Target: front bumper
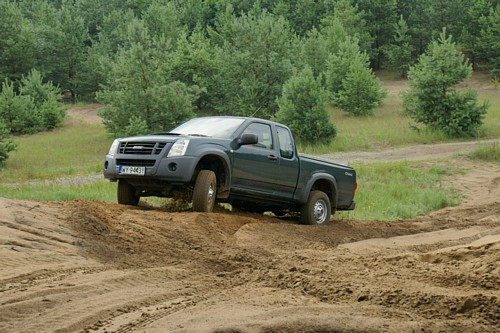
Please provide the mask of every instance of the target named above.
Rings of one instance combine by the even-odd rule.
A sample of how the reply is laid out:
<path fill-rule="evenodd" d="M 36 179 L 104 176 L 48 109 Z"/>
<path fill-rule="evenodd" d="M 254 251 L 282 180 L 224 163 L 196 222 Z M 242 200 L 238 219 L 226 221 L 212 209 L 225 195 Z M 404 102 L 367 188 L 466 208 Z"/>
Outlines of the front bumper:
<path fill-rule="evenodd" d="M 174 157 L 156 158 L 153 166 L 145 166 L 145 176 L 133 175 L 119 175 L 119 166 L 117 161 L 126 160 L 129 166 L 142 166 L 141 161 L 145 160 L 143 156 L 118 155 L 107 155 L 105 159 L 103 173 L 105 178 L 114 181 L 121 179 L 135 179 L 156 180 L 160 180 L 175 184 L 179 183 L 179 184 L 191 182 L 194 171 L 198 161 L 198 157 L 188 156 L 180 156 Z M 137 161 L 137 165 L 133 165 L 135 160 Z M 148 158 L 149 162 L 154 159 Z"/>

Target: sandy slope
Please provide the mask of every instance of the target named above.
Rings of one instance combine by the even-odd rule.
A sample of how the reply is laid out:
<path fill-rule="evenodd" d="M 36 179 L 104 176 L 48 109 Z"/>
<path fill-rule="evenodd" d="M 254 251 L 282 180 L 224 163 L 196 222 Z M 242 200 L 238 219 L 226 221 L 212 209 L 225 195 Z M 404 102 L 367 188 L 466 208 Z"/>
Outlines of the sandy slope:
<path fill-rule="evenodd" d="M 281 220 L 255 215 L 183 213 L 172 213 L 143 208 L 139 209 L 97 202 L 41 203 L 0 199 L 0 332 L 144 331 L 154 332 L 494 332 L 500 330 L 500 174 L 498 165 L 480 164 L 475 170 L 455 178 L 456 185 L 468 198 L 462 206 L 446 209 L 415 219 L 389 222 L 373 221 L 337 220 L 329 227 L 302 226 L 291 220 Z"/>

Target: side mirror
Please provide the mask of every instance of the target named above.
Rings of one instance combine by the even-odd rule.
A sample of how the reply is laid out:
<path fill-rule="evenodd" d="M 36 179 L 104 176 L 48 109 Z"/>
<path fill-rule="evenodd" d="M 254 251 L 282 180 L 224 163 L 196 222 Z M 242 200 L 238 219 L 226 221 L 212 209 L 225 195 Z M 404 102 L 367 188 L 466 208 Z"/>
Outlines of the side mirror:
<path fill-rule="evenodd" d="M 257 135 L 253 134 L 243 134 L 237 139 L 237 143 L 239 146 L 246 145 L 256 144 L 258 143 L 258 139 Z"/>

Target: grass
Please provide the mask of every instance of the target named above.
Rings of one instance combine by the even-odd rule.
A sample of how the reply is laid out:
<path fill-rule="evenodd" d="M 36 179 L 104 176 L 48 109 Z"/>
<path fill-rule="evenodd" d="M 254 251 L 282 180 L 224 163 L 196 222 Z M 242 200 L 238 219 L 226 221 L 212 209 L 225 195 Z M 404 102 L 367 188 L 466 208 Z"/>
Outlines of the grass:
<path fill-rule="evenodd" d="M 11 186 L 0 185 L 0 196 L 7 198 L 25 200 L 48 201 L 92 200 L 97 200 L 111 202 L 116 202 L 116 183 L 112 183 L 108 181 L 103 180 L 87 184 L 83 184 L 78 186 L 58 185 L 22 185 L 13 187 Z"/>
<path fill-rule="evenodd" d="M 449 166 L 441 165 L 427 166 L 429 165 L 421 163 L 396 162 L 392 163 L 354 164 L 358 177 L 358 188 L 355 199 L 356 203 L 356 210 L 348 212 L 338 212 L 339 216 L 365 220 L 377 219 L 382 220 L 393 220 L 418 216 L 434 210 L 458 204 L 460 198 L 455 191 L 444 184 L 445 177 L 455 172 L 457 170 L 450 170 Z"/>
<path fill-rule="evenodd" d="M 377 74 L 389 92 L 388 96 L 378 108 L 376 108 L 372 117 L 353 117 L 337 108 L 330 107 L 330 118 L 337 128 L 337 136 L 329 143 L 310 145 L 298 144 L 299 150 L 310 154 L 318 154 L 351 151 L 366 151 L 374 149 L 397 147 L 421 144 L 428 144 L 442 142 L 452 142 L 463 141 L 467 139 L 449 137 L 443 133 L 425 128 L 418 130 L 411 127 L 412 121 L 409 117 L 403 114 L 402 100 L 400 95 L 400 91 L 406 90 L 408 85 L 407 81 L 399 79 L 394 73 L 384 71 Z M 482 126 L 476 138 L 500 138 L 500 95 L 499 90 L 494 88 L 490 85 L 487 77 L 481 73 L 476 74 L 463 86 L 478 91 L 480 103 L 488 99 L 490 106 Z"/>
<path fill-rule="evenodd" d="M 18 144 L 17 150 L 11 153 L 5 167 L 0 170 L 0 183 L 14 182 L 37 179 L 52 179 L 69 176 L 91 174 L 101 172 L 103 160 L 112 140 L 107 135 L 102 125 L 98 124 L 92 124 L 76 123 L 51 131 L 28 136 L 15 137 L 14 141 Z"/>
<path fill-rule="evenodd" d="M 469 154 L 469 157 L 475 159 L 493 162 L 500 162 L 500 144 L 496 143 L 492 143 L 494 144 L 489 144 L 481 145 L 475 150 Z"/>
<path fill-rule="evenodd" d="M 390 220 L 413 217 L 424 214 L 430 211 L 457 204 L 459 199 L 456 193 L 443 184 L 444 178 L 452 173 L 448 166 L 437 165 L 430 167 L 426 164 L 399 162 L 395 163 L 356 164 L 359 186 L 356 195 L 357 208 L 351 212 L 338 212 L 339 216 L 360 219 L 370 219 Z M 43 201 L 95 200 L 111 202 L 116 202 L 116 183 L 111 183 L 107 181 L 99 181 L 94 183 L 77 186 L 57 185 L 42 185 L 0 186 L 0 196 L 15 199 Z M 147 204 L 160 207 L 165 205 L 167 200 L 153 197 L 146 200 Z"/>

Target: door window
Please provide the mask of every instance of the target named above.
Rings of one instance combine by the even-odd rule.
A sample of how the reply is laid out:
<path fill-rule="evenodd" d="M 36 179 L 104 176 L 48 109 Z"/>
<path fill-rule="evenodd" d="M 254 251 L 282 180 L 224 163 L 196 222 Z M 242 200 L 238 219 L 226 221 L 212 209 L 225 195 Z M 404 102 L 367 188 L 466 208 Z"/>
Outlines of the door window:
<path fill-rule="evenodd" d="M 270 125 L 266 124 L 258 123 L 252 123 L 246 128 L 242 134 L 253 134 L 257 135 L 258 139 L 258 143 L 252 146 L 255 147 L 269 149 L 273 149 L 273 143 L 272 138 L 271 129 Z"/>
<path fill-rule="evenodd" d="M 291 159 L 294 155 L 294 151 L 292 138 L 290 132 L 286 129 L 281 127 L 277 127 L 278 140 L 279 140 L 280 153 L 281 157 Z"/>

